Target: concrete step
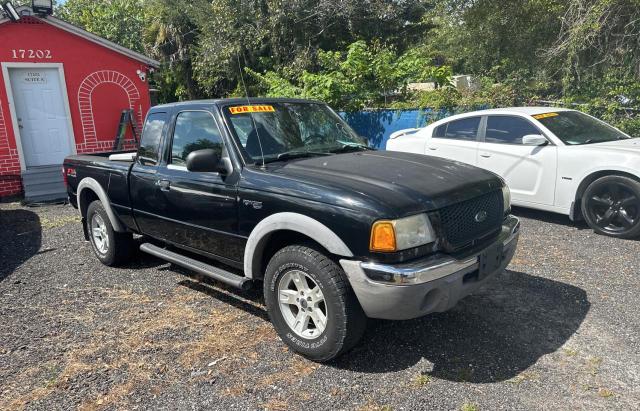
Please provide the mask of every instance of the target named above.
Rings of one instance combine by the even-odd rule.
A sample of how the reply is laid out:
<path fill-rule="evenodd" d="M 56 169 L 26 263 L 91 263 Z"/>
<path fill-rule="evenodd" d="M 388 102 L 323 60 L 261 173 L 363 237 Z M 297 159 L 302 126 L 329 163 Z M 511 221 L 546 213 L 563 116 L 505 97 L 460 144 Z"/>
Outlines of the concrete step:
<path fill-rule="evenodd" d="M 54 191 L 59 192 L 66 192 L 66 188 L 63 182 L 57 182 L 53 183 L 48 183 L 24 185 L 23 186 L 25 193 L 31 194 L 29 193 L 35 193 L 35 194 L 43 192 L 46 193 Z"/>
<path fill-rule="evenodd" d="M 24 203 L 44 202 L 49 202 L 66 200 L 67 196 L 66 192 L 64 193 L 59 193 L 55 192 L 57 193 L 43 194 L 37 195 L 25 196 Z"/>
<path fill-rule="evenodd" d="M 25 200 L 30 201 L 34 201 L 34 199 L 38 199 L 39 202 L 42 199 L 49 199 L 53 200 L 58 199 L 63 199 L 67 197 L 67 193 L 64 185 L 58 185 L 54 186 L 48 186 L 50 187 L 43 186 L 36 189 L 25 189 Z"/>
<path fill-rule="evenodd" d="M 23 183 L 23 186 L 28 187 L 45 184 L 64 184 L 64 180 L 62 176 L 45 174 L 43 175 L 39 175 L 36 179 L 34 176 L 24 177 L 24 175 L 22 179 Z"/>
<path fill-rule="evenodd" d="M 26 202 L 31 202 L 50 201 L 64 199 L 67 197 L 66 189 L 60 166 L 54 166 L 41 167 L 26 169 L 22 174 L 22 181 Z"/>
<path fill-rule="evenodd" d="M 62 175 L 62 165 L 54 165 L 52 166 L 33 167 L 23 171 L 22 176 L 29 175 L 56 174 Z"/>

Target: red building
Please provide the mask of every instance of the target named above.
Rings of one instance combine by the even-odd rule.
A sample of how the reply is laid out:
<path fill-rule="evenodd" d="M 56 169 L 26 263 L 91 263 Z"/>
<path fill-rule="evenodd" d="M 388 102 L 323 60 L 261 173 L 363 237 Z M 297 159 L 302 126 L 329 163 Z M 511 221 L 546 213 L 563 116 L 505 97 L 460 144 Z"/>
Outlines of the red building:
<path fill-rule="evenodd" d="M 43 200 L 59 197 L 64 191 L 60 169 L 66 155 L 112 150 L 121 113 L 124 109 L 132 109 L 138 130 L 150 106 L 149 87 L 146 74 L 160 63 L 149 58 L 90 33 L 52 16 L 35 16 L 27 6 L 17 10 L 22 17 L 16 22 L 0 18 L 0 199 L 24 194 L 28 200 Z M 129 139 L 124 143 L 130 147 L 134 141 Z"/>

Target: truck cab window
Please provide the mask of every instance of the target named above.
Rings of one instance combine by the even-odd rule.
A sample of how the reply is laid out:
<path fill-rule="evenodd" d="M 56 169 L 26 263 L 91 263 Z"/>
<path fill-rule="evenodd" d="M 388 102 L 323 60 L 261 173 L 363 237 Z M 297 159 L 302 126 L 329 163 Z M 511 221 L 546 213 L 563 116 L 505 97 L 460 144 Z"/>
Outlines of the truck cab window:
<path fill-rule="evenodd" d="M 178 166 L 186 166 L 186 157 L 193 151 L 203 149 L 214 149 L 221 158 L 224 154 L 222 139 L 218 128 L 212 115 L 206 112 L 198 111 L 186 111 L 181 113 L 177 116 L 171 148 L 171 157 L 169 163 Z"/>
<path fill-rule="evenodd" d="M 146 122 L 144 126 L 139 149 L 138 152 L 138 159 L 141 164 L 146 165 L 156 165 L 158 161 L 158 154 L 160 141 L 162 134 L 162 130 L 166 121 L 166 113 L 153 113 L 148 115 Z"/>

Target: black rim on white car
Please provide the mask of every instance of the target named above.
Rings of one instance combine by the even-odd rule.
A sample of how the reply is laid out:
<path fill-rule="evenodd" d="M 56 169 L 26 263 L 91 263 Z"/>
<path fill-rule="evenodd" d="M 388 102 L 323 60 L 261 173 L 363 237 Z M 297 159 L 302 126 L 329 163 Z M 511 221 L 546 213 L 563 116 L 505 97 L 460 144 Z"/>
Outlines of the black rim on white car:
<path fill-rule="evenodd" d="M 622 183 L 610 183 L 595 192 L 588 201 L 589 209 L 588 211 L 591 215 L 592 221 L 603 230 L 612 233 L 622 233 L 635 227 L 639 220 L 640 216 L 640 200 L 635 193 Z"/>
<path fill-rule="evenodd" d="M 279 304 L 278 305 L 282 315 L 289 328 L 298 336 L 307 339 L 313 339 L 319 337 L 325 329 L 327 324 L 327 310 L 324 296 L 319 286 L 310 276 L 299 270 L 290 270 L 283 275 L 278 284 L 278 288 L 277 292 Z"/>
<path fill-rule="evenodd" d="M 108 243 L 109 239 L 107 231 L 106 225 L 103 219 L 98 213 L 94 213 L 91 219 L 90 225 L 91 227 L 91 234 L 93 243 L 99 253 L 104 254 L 108 253 Z"/>

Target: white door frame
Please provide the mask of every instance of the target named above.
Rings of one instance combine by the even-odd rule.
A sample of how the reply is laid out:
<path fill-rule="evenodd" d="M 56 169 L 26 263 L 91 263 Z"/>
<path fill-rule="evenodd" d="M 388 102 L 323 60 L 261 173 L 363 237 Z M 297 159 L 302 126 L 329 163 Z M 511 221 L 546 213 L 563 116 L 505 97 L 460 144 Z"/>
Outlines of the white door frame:
<path fill-rule="evenodd" d="M 0 64 L 4 81 L 8 100 L 9 108 L 21 169 L 22 171 L 26 170 L 26 166 L 24 154 L 22 148 L 21 138 L 17 118 L 17 112 L 15 107 L 13 94 L 9 74 L 9 68 L 32 68 L 36 69 L 43 68 L 56 68 L 58 72 L 63 101 L 68 124 L 68 133 L 71 150 L 71 154 L 77 154 L 76 144 L 72 121 L 65 77 L 63 63 L 14 63 L 4 62 Z"/>

